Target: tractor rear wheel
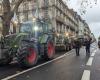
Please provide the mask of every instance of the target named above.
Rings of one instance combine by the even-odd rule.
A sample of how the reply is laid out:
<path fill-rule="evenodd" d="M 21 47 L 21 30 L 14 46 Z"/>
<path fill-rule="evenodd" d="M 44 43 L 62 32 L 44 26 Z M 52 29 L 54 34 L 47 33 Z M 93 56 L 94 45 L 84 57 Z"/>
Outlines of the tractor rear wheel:
<path fill-rule="evenodd" d="M 37 53 L 37 50 L 34 48 L 33 47 L 28 47 L 27 49 L 24 49 L 24 51 L 23 50 L 20 50 L 20 52 L 21 54 L 28 54 L 22 58 L 19 62 L 22 67 L 31 67 L 33 66 L 36 65 L 37 61 L 38 61 L 38 53 Z M 24 53 L 23 53 L 24 52 Z"/>
<path fill-rule="evenodd" d="M 55 47 L 53 42 L 51 41 L 49 41 L 45 46 L 45 54 L 44 55 L 45 59 L 52 59 L 54 57 L 55 51 Z"/>

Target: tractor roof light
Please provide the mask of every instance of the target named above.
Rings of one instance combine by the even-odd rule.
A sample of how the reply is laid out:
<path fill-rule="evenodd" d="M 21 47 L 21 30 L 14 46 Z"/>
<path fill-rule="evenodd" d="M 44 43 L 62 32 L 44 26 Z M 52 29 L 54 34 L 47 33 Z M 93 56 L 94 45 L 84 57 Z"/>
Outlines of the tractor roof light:
<path fill-rule="evenodd" d="M 36 31 L 40 30 L 39 29 L 38 26 L 35 26 L 34 29 Z"/>

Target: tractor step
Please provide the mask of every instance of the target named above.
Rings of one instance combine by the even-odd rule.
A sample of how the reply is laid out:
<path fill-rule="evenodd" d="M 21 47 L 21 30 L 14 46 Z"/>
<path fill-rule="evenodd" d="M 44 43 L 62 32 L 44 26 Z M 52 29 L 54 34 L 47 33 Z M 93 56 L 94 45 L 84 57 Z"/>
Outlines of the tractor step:
<path fill-rule="evenodd" d="M 5 56 L 3 54 L 4 51 L 5 53 L 6 49 L 0 49 L 0 60 L 5 58 Z"/>
<path fill-rule="evenodd" d="M 3 58 L 2 51 L 0 48 L 0 60 Z"/>

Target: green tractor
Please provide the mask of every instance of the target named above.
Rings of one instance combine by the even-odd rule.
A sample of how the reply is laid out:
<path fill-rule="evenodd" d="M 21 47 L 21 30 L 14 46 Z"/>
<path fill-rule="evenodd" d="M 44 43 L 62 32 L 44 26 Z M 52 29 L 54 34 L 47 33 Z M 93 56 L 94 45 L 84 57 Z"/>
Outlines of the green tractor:
<path fill-rule="evenodd" d="M 52 29 L 52 27 L 50 23 L 45 21 L 46 20 L 42 20 L 36 19 L 35 21 L 31 21 L 23 22 L 20 27 L 19 32 L 18 34 L 15 34 L 7 36 L 2 40 L 2 59 L 0 59 L 0 64 L 8 64 L 15 59 L 16 59 L 21 66 L 26 67 L 30 67 L 35 66 L 39 59 L 40 58 L 42 57 L 47 60 L 49 59 L 52 59 L 55 53 L 55 46 L 54 42 L 53 38 L 54 40 Z"/>

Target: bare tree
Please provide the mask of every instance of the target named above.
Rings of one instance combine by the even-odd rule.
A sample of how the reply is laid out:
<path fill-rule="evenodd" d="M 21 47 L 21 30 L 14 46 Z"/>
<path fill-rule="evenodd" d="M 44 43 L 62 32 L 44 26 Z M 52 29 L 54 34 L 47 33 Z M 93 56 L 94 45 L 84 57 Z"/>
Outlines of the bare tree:
<path fill-rule="evenodd" d="M 87 10 L 87 6 L 89 8 L 92 8 L 94 4 L 96 5 L 97 4 L 97 0 L 80 0 L 80 7 L 79 12 L 80 10 L 81 15 L 85 14 Z"/>
<path fill-rule="evenodd" d="M 96 5 L 98 1 L 99 0 L 76 0 L 75 1 L 77 1 L 78 5 L 80 6 L 79 9 L 78 9 L 81 14 L 82 15 L 86 13 L 87 10 L 87 6 L 88 7 L 92 8 L 94 4 Z M 74 1 L 74 0 L 62 0 L 66 2 L 66 3 L 70 2 L 69 3 L 73 1 Z"/>
<path fill-rule="evenodd" d="M 4 0 L 2 1 L 3 9 L 3 16 L 2 14 L 3 22 L 3 29 L 2 33 L 4 36 L 8 34 L 9 34 L 10 23 L 12 18 L 13 18 L 14 14 L 15 11 L 15 14 L 18 10 L 18 8 L 20 5 L 24 0 L 17 0 L 15 5 L 13 6 L 15 7 L 11 6 L 10 0 Z"/>

